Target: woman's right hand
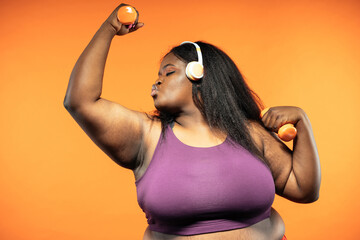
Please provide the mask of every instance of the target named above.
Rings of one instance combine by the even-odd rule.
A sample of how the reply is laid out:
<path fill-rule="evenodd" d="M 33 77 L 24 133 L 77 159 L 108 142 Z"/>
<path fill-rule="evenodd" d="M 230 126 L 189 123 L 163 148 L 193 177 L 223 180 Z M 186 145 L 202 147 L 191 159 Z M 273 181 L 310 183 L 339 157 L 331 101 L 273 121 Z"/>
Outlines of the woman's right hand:
<path fill-rule="evenodd" d="M 120 7 L 125 6 L 130 6 L 127 4 L 121 3 L 111 14 L 105 22 L 104 24 L 106 24 L 110 26 L 114 31 L 116 35 L 125 35 L 129 33 L 133 32 L 144 26 L 144 23 L 142 22 L 138 22 L 139 15 L 138 11 L 134 8 L 135 9 L 137 13 L 137 17 L 134 24 L 133 24 L 131 28 L 129 27 L 132 25 L 125 25 L 120 22 L 117 17 L 117 14 Z"/>

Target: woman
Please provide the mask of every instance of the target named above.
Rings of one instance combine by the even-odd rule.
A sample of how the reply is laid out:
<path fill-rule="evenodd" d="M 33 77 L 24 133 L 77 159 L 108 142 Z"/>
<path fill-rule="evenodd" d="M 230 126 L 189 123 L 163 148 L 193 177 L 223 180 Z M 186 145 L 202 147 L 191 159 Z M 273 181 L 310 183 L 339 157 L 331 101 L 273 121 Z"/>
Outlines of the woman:
<path fill-rule="evenodd" d="M 320 164 L 310 122 L 303 110 L 297 107 L 273 107 L 260 119 L 260 103 L 248 87 L 234 63 L 227 55 L 214 46 L 201 42 L 196 42 L 201 50 L 197 52 L 194 43 L 186 43 L 172 49 L 162 60 L 158 78 L 153 86 L 151 94 L 157 111 L 152 115 L 130 110 L 116 103 L 101 98 L 102 81 L 107 55 L 111 42 L 115 35 L 125 35 L 141 28 L 145 24 L 139 23 L 129 26 L 122 25 L 117 19 L 117 11 L 121 4 L 113 12 L 97 32 L 78 60 L 72 72 L 63 105 L 93 141 L 111 158 L 121 166 L 132 170 L 135 176 L 139 203 L 146 215 L 149 225 L 144 234 L 144 240 L 175 239 L 258 239 L 286 239 L 284 235 L 284 224 L 279 214 L 271 207 L 275 193 L 292 201 L 302 203 L 309 203 L 318 200 L 320 184 Z M 289 150 L 277 137 L 274 133 L 285 122 L 293 123 L 299 132 L 294 142 L 294 151 Z M 186 73 L 186 66 L 191 61 L 197 61 L 202 52 L 204 60 L 204 76 L 198 80 L 192 80 Z"/>

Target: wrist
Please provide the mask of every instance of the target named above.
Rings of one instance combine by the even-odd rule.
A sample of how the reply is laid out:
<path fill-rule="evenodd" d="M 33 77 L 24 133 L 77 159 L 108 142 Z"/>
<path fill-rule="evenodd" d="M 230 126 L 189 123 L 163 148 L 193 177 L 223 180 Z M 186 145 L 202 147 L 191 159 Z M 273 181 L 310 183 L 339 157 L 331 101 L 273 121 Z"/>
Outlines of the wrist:
<path fill-rule="evenodd" d="M 307 124 L 307 123 L 309 120 L 307 115 L 303 109 L 299 108 L 299 115 L 298 120 L 295 125 L 296 128 L 300 126 L 297 126 L 303 124 Z"/>
<path fill-rule="evenodd" d="M 101 26 L 99 30 L 100 31 L 104 32 L 107 35 L 112 38 L 116 35 L 117 31 L 114 26 L 113 26 L 107 21 L 105 21 Z"/>

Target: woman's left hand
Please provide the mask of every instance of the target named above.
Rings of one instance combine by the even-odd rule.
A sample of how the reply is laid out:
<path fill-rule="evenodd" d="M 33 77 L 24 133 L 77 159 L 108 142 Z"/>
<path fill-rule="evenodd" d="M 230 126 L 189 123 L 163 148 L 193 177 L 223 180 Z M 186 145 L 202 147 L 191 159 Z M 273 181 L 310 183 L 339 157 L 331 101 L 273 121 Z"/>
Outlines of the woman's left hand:
<path fill-rule="evenodd" d="M 299 120 L 300 120 L 306 115 L 305 113 L 301 108 L 293 106 L 279 106 L 275 107 L 272 107 L 266 112 L 262 118 L 262 120 L 265 126 L 269 129 L 274 132 L 277 132 L 281 126 L 285 124 L 290 123 L 294 125 L 295 126 Z"/>

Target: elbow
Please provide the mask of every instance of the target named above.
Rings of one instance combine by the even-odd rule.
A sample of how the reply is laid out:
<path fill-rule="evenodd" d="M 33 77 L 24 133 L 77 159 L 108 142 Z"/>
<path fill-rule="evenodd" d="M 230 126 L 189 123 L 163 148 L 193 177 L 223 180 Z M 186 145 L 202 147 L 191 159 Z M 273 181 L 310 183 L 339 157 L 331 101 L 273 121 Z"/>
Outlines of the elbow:
<path fill-rule="evenodd" d="M 306 191 L 303 196 L 304 203 L 312 203 L 318 200 L 319 199 L 320 187 L 320 178 L 319 181 Z"/>
<path fill-rule="evenodd" d="M 67 110 L 69 106 L 69 105 L 66 99 L 66 97 L 63 101 L 63 105 Z"/>
<path fill-rule="evenodd" d="M 303 203 L 312 203 L 318 200 L 319 198 L 320 197 L 316 197 L 314 198 L 310 198 L 306 199 Z"/>
<path fill-rule="evenodd" d="M 63 105 L 67 111 L 72 112 L 77 110 L 78 108 L 79 107 L 75 104 L 74 103 L 74 102 L 65 97 L 64 102 L 63 100 Z"/>
<path fill-rule="evenodd" d="M 65 99 L 63 102 L 63 106 L 64 106 L 66 110 L 70 111 L 73 110 L 74 107 Z"/>
<path fill-rule="evenodd" d="M 85 100 L 83 99 L 85 98 L 76 96 L 69 97 L 71 96 L 66 95 L 63 101 L 63 105 L 67 110 L 72 112 L 77 111 L 83 108 L 84 106 L 92 104 L 98 100 L 99 99 L 93 100 Z"/>
<path fill-rule="evenodd" d="M 70 100 L 67 92 L 66 94 L 63 101 L 63 106 L 67 109 L 71 108 Z"/>
<path fill-rule="evenodd" d="M 318 200 L 319 199 L 320 187 L 320 181 L 321 183 L 320 177 L 316 183 L 311 185 L 306 188 L 302 189 L 303 190 L 301 196 L 301 202 L 304 203 L 312 203 Z"/>
<path fill-rule="evenodd" d="M 303 203 L 307 204 L 308 203 L 312 203 L 318 200 L 319 198 L 319 192 L 314 192 L 316 193 L 312 193 L 307 195 L 302 198 L 300 202 Z"/>

